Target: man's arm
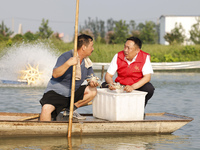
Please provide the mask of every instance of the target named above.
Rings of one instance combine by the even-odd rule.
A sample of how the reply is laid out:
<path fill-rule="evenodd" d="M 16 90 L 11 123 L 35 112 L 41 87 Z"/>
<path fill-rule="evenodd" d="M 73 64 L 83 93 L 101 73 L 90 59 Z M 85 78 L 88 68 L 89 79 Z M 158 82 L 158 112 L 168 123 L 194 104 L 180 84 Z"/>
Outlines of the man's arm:
<path fill-rule="evenodd" d="M 149 82 L 150 82 L 151 78 L 151 74 L 147 74 L 143 76 L 143 78 L 136 83 L 135 83 L 132 85 L 133 89 L 137 89 L 141 87 L 145 84 Z"/>
<path fill-rule="evenodd" d="M 112 75 L 107 72 L 105 76 L 105 80 L 108 85 L 109 83 L 109 89 L 112 90 L 117 90 L 112 86 L 110 85 L 114 85 L 112 84 L 114 83 L 112 77 L 114 76 Z"/>
<path fill-rule="evenodd" d="M 75 65 L 78 63 L 78 57 L 71 57 L 71 58 L 67 60 L 64 64 L 58 67 L 53 69 L 53 74 L 51 75 L 55 78 L 57 78 L 61 76 L 67 71 L 70 66 Z"/>
<path fill-rule="evenodd" d="M 105 78 L 106 83 L 112 85 L 114 82 L 112 78 L 114 75 L 117 69 L 117 60 L 118 54 L 115 54 L 115 55 L 112 60 L 108 69 L 106 73 Z M 114 90 L 116 89 L 111 86 L 108 87 L 112 90 Z"/>
<path fill-rule="evenodd" d="M 145 62 L 145 63 L 142 70 L 143 76 L 143 78 L 139 81 L 136 83 L 135 83 L 132 85 L 131 86 L 127 85 L 124 90 L 128 91 L 126 92 L 131 92 L 133 90 L 137 89 L 141 87 L 145 84 L 149 82 L 150 82 L 151 78 L 151 75 L 153 72 L 152 66 L 150 61 L 150 57 L 148 55 Z"/>
<path fill-rule="evenodd" d="M 113 84 L 113 78 L 112 80 L 113 75 L 112 75 L 107 72 L 106 71 L 105 79 L 106 83 L 111 84 Z"/>

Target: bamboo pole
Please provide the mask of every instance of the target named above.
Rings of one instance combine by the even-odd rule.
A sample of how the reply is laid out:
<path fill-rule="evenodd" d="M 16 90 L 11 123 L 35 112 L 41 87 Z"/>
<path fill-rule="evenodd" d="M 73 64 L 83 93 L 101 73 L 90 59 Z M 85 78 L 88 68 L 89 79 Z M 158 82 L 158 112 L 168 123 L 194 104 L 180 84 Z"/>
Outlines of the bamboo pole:
<path fill-rule="evenodd" d="M 75 84 L 75 79 L 76 65 L 73 65 L 72 83 L 71 93 L 70 108 L 69 120 L 68 131 L 68 137 L 71 137 L 72 127 L 73 112 L 74 106 L 74 100 Z M 79 14 L 78 16 L 79 12 L 79 0 L 77 0 L 76 3 L 76 12 L 75 27 L 75 31 L 74 46 L 74 56 L 77 56 L 77 42 L 78 38 L 77 40 L 78 36 L 78 18 Z"/>
<path fill-rule="evenodd" d="M 20 119 L 19 120 L 19 121 L 23 121 L 28 120 L 39 118 L 41 116 L 38 114 L 33 116 L 32 116 Z"/>
<path fill-rule="evenodd" d="M 72 150 L 72 142 L 71 137 L 68 137 L 68 150 Z"/>

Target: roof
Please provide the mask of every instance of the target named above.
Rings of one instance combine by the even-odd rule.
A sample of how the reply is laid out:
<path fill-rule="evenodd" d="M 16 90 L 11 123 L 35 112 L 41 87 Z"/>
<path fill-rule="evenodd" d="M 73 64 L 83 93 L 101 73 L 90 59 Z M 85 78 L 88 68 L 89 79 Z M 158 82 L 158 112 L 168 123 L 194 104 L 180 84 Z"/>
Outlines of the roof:
<path fill-rule="evenodd" d="M 162 15 L 158 18 L 161 19 L 163 17 L 200 17 L 200 15 Z"/>

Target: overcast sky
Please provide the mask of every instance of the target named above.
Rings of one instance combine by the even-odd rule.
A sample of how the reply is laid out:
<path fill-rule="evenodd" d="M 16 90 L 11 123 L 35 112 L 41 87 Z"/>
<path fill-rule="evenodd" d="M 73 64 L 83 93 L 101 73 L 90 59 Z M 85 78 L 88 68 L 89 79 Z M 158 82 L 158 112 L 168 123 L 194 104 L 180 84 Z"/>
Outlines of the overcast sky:
<path fill-rule="evenodd" d="M 100 20 L 106 21 L 111 18 L 114 20 L 118 21 L 122 19 L 127 21 L 127 24 L 131 20 L 135 20 L 137 23 L 147 21 L 152 21 L 157 22 L 161 15 L 200 15 L 200 0 L 80 0 L 79 5 L 79 25 L 84 25 L 84 21 L 88 19 L 89 16 L 92 19 L 98 18 Z M 53 31 L 61 33 L 72 36 L 74 33 L 75 18 L 76 6 L 76 0 L 0 0 L 0 21 L 4 21 L 7 27 L 11 29 L 13 28 L 13 24 L 12 19 L 14 20 L 14 31 L 18 33 L 18 29 L 20 22 L 22 25 L 24 33 L 30 30 L 33 32 L 37 31 L 42 21 L 42 18 L 49 20 L 49 25 Z"/>

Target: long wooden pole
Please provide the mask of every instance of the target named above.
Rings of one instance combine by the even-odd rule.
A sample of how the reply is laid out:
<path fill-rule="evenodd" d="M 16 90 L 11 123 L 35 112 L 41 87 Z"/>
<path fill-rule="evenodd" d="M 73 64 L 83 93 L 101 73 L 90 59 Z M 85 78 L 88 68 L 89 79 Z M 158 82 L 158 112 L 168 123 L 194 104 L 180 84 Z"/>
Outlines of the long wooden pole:
<path fill-rule="evenodd" d="M 69 118 L 68 133 L 68 137 L 71 137 L 72 127 L 73 112 L 74 106 L 74 100 L 75 84 L 75 79 L 76 65 L 73 65 L 72 83 L 71 94 L 70 111 Z M 79 9 L 79 0 L 77 0 L 76 5 L 76 13 L 75 26 L 75 30 L 74 45 L 74 56 L 77 56 L 77 48 L 78 32 L 78 25 Z"/>

